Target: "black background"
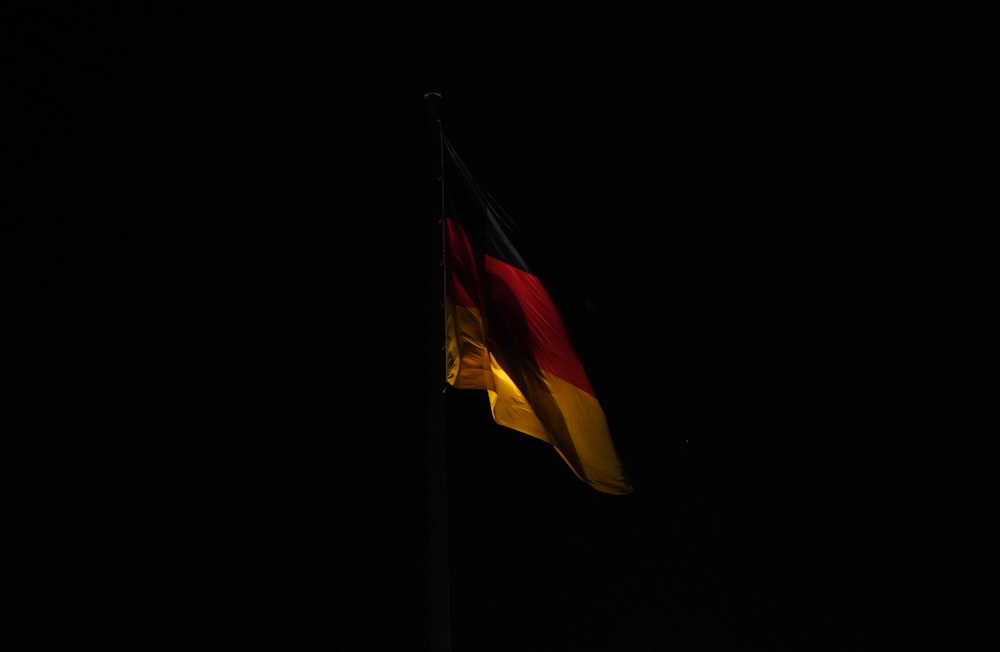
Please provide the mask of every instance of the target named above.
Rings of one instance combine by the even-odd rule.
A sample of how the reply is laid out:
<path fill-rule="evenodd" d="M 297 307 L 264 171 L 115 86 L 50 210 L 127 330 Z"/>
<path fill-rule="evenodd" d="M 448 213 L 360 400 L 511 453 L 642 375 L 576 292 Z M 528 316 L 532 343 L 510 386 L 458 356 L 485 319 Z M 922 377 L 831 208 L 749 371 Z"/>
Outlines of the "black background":
<path fill-rule="evenodd" d="M 587 8 L 522 15 L 468 10 L 332 12 L 252 7 L 142 10 L 109 4 L 77 10 L 12 10 L 15 117 L 7 122 L 12 165 L 6 235 L 18 349 L 28 360 L 13 402 L 26 410 L 23 503 L 33 554 L 26 610 L 38 618 L 36 637 L 177 647 L 259 644 L 282 649 L 427 649 L 427 230 L 433 211 L 424 92 L 442 92 L 445 129 L 473 172 L 548 254 L 536 263 L 564 311 L 637 491 L 625 498 L 599 495 L 580 484 L 547 446 L 492 424 L 483 394 L 447 394 L 454 650 L 895 649 L 935 640 L 957 649 L 986 631 L 996 594 L 988 492 L 994 449 L 980 420 L 996 393 L 989 378 L 996 334 L 988 322 L 990 252 L 970 196 L 984 178 L 970 162 L 974 86 L 955 63 L 948 23 L 889 15 L 797 15 L 670 10 L 653 15 L 611 15 Z"/>

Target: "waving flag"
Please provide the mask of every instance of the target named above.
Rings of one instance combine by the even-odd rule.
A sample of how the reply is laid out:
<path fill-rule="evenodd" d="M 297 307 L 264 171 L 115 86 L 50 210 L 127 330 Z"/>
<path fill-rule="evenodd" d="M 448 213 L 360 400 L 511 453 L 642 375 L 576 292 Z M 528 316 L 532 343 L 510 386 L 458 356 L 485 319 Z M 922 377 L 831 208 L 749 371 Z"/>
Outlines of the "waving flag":
<path fill-rule="evenodd" d="M 495 423 L 549 442 L 580 479 L 601 493 L 626 494 L 632 490 L 613 445 L 605 415 L 569 337 L 560 314 L 540 279 L 533 273 L 512 242 L 513 224 L 493 198 L 481 188 L 446 139 L 445 154 L 456 175 L 446 178 L 444 229 L 446 277 L 446 371 L 448 383 L 456 388 L 487 390 Z"/>

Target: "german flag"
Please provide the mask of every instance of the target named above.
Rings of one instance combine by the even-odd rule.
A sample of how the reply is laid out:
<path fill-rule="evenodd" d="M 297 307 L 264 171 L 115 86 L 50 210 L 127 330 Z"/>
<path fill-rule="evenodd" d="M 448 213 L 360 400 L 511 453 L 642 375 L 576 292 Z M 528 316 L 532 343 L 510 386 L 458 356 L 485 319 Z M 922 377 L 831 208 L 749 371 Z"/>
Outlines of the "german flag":
<path fill-rule="evenodd" d="M 547 290 L 513 245 L 515 225 L 489 194 L 476 182 L 448 140 L 443 138 L 448 165 L 457 173 L 445 181 L 446 197 L 443 230 L 446 272 L 446 378 L 454 388 L 487 390 L 495 422 L 550 443 L 578 477 L 593 488 L 604 493 L 620 495 L 632 492 L 614 447 L 603 410 L 571 342 L 562 319 Z"/>

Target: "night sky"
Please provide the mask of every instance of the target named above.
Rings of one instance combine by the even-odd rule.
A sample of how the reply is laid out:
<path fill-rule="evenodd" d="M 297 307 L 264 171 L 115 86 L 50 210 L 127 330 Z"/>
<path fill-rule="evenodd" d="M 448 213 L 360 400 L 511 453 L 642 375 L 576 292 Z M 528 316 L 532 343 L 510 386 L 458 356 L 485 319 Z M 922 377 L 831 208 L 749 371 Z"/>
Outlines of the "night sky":
<path fill-rule="evenodd" d="M 429 15 L 304 13 L 282 8 L 147 11 L 109 6 L 68 11 L 15 11 L 14 144 L 10 249 L 24 350 L 32 361 L 22 384 L 32 402 L 31 514 L 28 532 L 43 532 L 28 611 L 42 617 L 35 636 L 146 649 L 262 645 L 269 649 L 427 650 L 428 646 L 428 232 L 435 191 L 428 182 L 425 91 L 442 92 L 444 130 L 479 180 L 520 224 L 543 255 L 532 261 L 562 309 L 636 491 L 622 498 L 600 494 L 580 483 L 548 445 L 492 424 L 484 392 L 446 393 L 453 650 L 457 652 L 709 650 L 889 650 L 935 641 L 935 649 L 967 649 L 996 617 L 995 516 L 986 498 L 996 451 L 979 419 L 995 398 L 995 331 L 986 318 L 994 247 L 978 231 L 969 195 L 983 180 L 967 163 L 968 127 L 952 114 L 966 87 L 937 48 L 934 28 L 877 15 L 797 16 L 676 11 L 628 17 L 584 9 L 518 17 L 442 8 Z"/>

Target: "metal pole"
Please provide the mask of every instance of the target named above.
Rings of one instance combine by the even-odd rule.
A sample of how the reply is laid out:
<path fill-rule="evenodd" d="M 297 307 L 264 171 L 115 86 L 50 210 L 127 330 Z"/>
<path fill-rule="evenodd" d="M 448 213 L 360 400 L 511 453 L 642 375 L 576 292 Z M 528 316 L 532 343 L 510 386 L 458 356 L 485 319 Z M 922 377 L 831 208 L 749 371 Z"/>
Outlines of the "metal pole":
<path fill-rule="evenodd" d="M 444 397 L 446 387 L 445 374 L 445 281 L 443 227 L 444 208 L 443 133 L 441 123 L 441 93 L 429 92 L 424 95 L 428 117 L 428 143 L 429 201 L 431 217 L 428 231 L 429 249 L 428 387 L 429 397 L 428 403 L 429 575 L 430 639 L 432 652 L 451 652 L 451 617 L 447 468 L 447 438 Z"/>

